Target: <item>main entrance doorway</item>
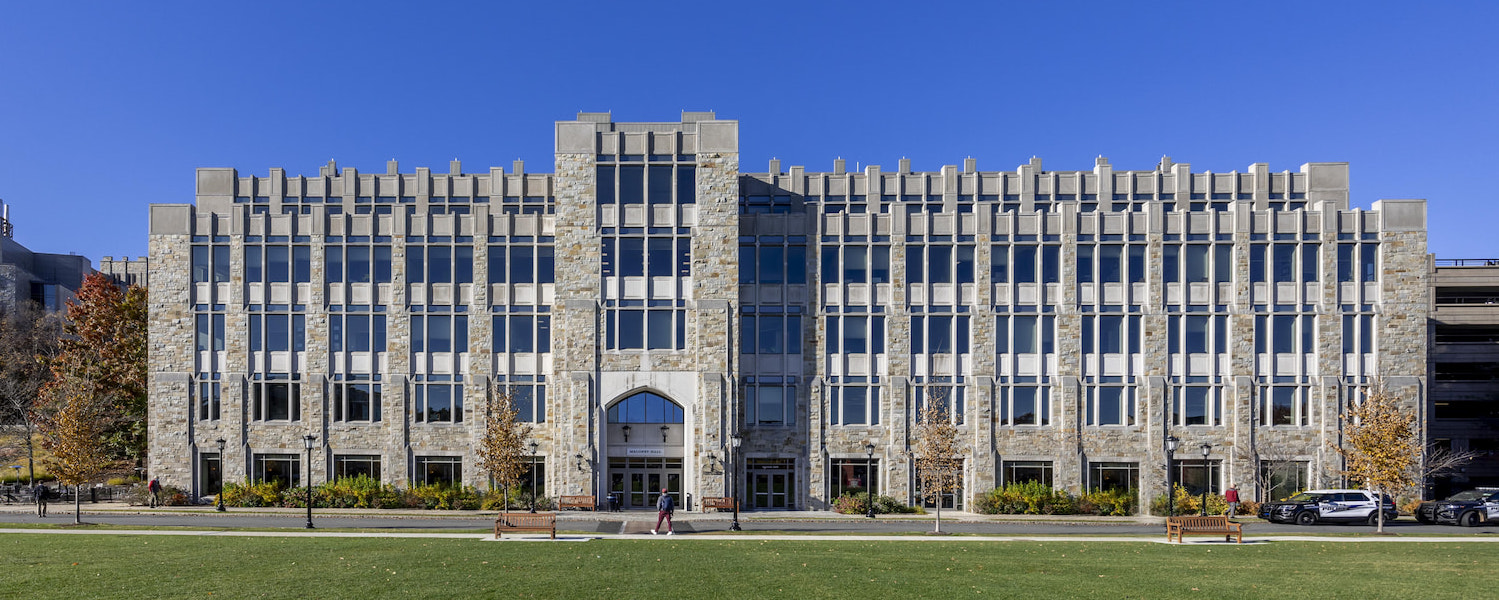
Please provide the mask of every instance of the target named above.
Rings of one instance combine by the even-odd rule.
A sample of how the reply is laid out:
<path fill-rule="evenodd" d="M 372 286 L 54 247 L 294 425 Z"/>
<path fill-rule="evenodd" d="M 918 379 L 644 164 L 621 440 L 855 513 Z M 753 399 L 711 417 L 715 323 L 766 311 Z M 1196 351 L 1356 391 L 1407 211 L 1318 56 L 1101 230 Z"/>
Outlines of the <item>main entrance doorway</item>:
<path fill-rule="evenodd" d="M 607 411 L 608 432 L 606 441 L 608 450 L 606 490 L 625 509 L 653 509 L 662 490 L 666 489 L 679 508 L 688 509 L 684 492 L 683 447 L 686 434 L 684 427 L 685 413 L 681 406 L 659 394 L 643 391 L 624 398 L 610 406 Z"/>
<path fill-rule="evenodd" d="M 682 460 L 665 458 L 611 458 L 609 462 L 609 492 L 621 499 L 622 508 L 632 509 L 654 508 L 661 489 L 667 489 L 678 507 L 684 507 L 682 492 Z"/>
<path fill-rule="evenodd" d="M 794 509 L 795 488 L 794 477 L 794 459 L 761 459 L 749 459 L 746 464 L 750 506 L 756 509 Z"/>

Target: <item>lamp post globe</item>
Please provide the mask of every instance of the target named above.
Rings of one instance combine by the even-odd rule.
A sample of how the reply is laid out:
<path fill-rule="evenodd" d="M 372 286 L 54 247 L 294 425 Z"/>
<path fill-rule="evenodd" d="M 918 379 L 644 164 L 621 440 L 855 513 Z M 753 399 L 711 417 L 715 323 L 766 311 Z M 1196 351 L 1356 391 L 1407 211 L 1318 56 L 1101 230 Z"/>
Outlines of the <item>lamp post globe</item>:
<path fill-rule="evenodd" d="M 1166 439 L 1167 459 L 1166 463 L 1167 469 L 1166 479 L 1167 489 L 1168 507 L 1167 516 L 1174 516 L 1174 490 L 1171 461 L 1180 442 L 1179 438 L 1169 435 Z"/>
<path fill-rule="evenodd" d="M 1211 451 L 1212 445 L 1204 442 L 1201 446 L 1201 452 L 1203 460 L 1204 478 L 1201 506 L 1201 516 L 1207 516 L 1207 495 L 1210 482 L 1206 479 L 1209 471 L 1208 466 L 1208 457 Z"/>
<path fill-rule="evenodd" d="M 221 512 L 225 512 L 225 506 L 223 501 L 224 487 L 224 452 L 228 443 L 223 438 L 219 438 L 215 442 L 219 455 L 218 484 L 218 491 L 216 495 L 216 511 Z"/>
<path fill-rule="evenodd" d="M 733 520 L 730 527 L 731 531 L 741 531 L 741 526 L 739 520 L 739 492 L 737 479 L 739 462 L 739 450 L 743 440 L 740 434 L 736 433 L 731 435 L 731 450 L 729 458 L 731 471 L 729 484 L 731 500 L 733 504 Z"/>
<path fill-rule="evenodd" d="M 875 447 L 872 443 L 867 443 L 865 447 L 867 453 L 866 472 L 864 484 L 866 489 L 866 517 L 871 518 L 875 518 L 875 512 L 872 498 L 874 474 L 872 464 Z"/>
<path fill-rule="evenodd" d="M 311 434 L 307 434 L 303 438 L 307 458 L 306 479 L 306 519 L 305 528 L 310 529 L 314 528 L 312 521 L 312 462 L 311 453 L 317 438 Z"/>

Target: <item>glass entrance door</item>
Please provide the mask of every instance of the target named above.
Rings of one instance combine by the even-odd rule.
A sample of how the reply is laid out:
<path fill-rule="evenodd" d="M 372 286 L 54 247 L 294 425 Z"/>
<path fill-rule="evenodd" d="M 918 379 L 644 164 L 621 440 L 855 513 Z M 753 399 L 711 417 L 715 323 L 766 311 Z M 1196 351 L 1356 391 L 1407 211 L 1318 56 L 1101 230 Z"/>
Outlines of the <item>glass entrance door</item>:
<path fill-rule="evenodd" d="M 792 473 L 788 471 L 753 472 L 751 476 L 752 506 L 757 509 L 786 509 L 790 507 L 790 495 L 792 488 Z"/>
<path fill-rule="evenodd" d="M 611 458 L 609 462 L 609 492 L 621 497 L 622 509 L 653 509 L 661 490 L 666 488 L 679 508 L 684 508 L 682 484 L 682 459 L 646 458 Z"/>
<path fill-rule="evenodd" d="M 752 509 L 777 509 L 786 510 L 795 508 L 794 459 L 752 458 L 747 460 L 745 481 L 749 492 L 742 497 Z"/>

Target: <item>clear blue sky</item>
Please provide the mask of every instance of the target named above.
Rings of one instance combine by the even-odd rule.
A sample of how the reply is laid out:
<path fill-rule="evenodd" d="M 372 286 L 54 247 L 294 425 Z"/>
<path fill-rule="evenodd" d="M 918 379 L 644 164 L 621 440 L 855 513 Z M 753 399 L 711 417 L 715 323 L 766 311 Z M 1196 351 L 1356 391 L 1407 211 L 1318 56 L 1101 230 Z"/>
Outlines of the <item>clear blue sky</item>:
<path fill-rule="evenodd" d="M 1108 156 L 1117 169 L 1151 169 L 1163 154 L 1199 170 L 1227 171 L 1266 161 L 1273 171 L 1298 169 L 1305 162 L 1350 161 L 1354 206 L 1367 207 L 1378 198 L 1427 198 L 1433 252 L 1444 258 L 1499 256 L 1494 232 L 1499 214 L 1499 44 L 1499 3 L 1489 2 L 918 2 L 803 2 L 725 2 L 339 3 L 269 2 L 7 2 L 0 14 L 0 198 L 11 205 L 17 240 L 35 250 L 101 257 L 146 254 L 147 204 L 192 201 L 195 167 L 232 167 L 259 176 L 276 167 L 311 175 L 331 157 L 344 166 L 383 171 L 386 159 L 443 170 L 455 156 L 472 172 L 525 159 L 531 171 L 551 171 L 553 121 L 572 119 L 578 110 L 613 112 L 615 120 L 677 120 L 681 110 L 710 110 L 741 123 L 742 167 L 761 172 L 770 158 L 827 171 L 836 157 L 891 168 L 904 156 L 920 171 L 976 157 L 981 170 L 1011 170 L 1035 154 L 1056 170 L 1090 169 L 1096 155 Z"/>

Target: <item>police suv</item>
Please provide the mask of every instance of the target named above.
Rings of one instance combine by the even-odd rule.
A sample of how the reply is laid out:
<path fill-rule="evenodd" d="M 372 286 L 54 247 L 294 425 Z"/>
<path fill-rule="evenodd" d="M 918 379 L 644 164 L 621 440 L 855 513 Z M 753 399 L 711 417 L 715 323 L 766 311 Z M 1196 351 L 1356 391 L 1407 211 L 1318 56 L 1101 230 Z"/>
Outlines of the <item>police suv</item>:
<path fill-rule="evenodd" d="M 1283 501 L 1262 503 L 1258 516 L 1268 521 L 1311 525 L 1324 522 L 1363 523 L 1374 525 L 1377 521 L 1375 493 L 1366 490 L 1344 489 L 1307 490 Z M 1386 496 L 1383 503 L 1386 523 L 1395 520 L 1398 514 L 1392 499 Z"/>
<path fill-rule="evenodd" d="M 1499 488 L 1480 488 L 1462 492 L 1440 501 L 1428 501 L 1420 504 L 1415 513 L 1416 519 L 1423 523 L 1454 524 L 1469 527 L 1476 527 L 1491 519 L 1499 520 Z"/>

